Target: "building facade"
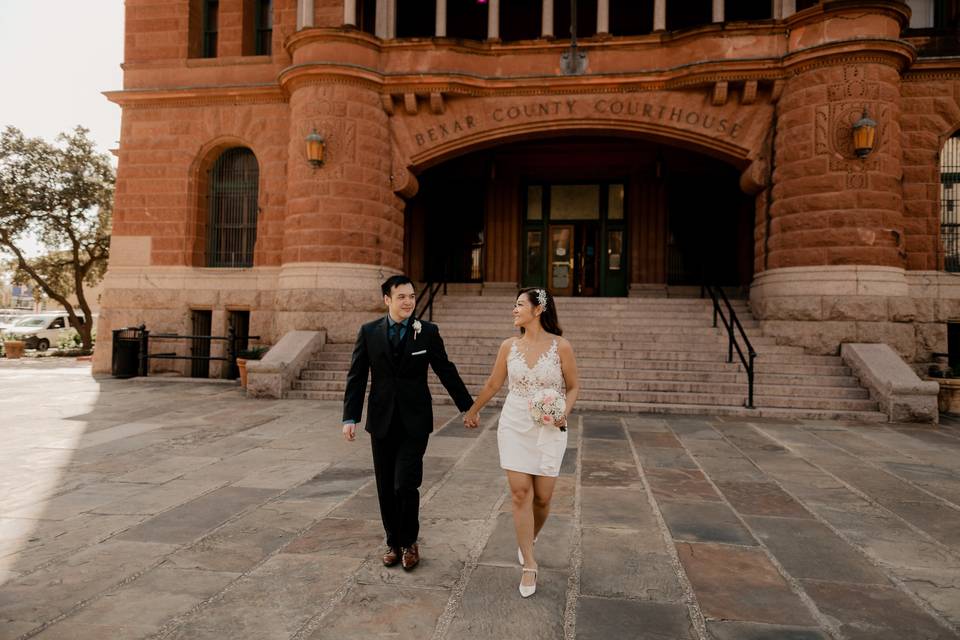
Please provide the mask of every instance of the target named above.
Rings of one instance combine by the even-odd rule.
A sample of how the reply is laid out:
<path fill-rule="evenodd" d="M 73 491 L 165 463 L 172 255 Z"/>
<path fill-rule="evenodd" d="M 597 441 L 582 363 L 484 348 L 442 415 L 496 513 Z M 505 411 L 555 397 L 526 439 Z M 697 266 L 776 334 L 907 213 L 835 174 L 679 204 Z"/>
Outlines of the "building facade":
<path fill-rule="evenodd" d="M 111 261 L 102 298 L 96 370 L 109 369 L 109 329 L 143 323 L 155 331 L 225 333 L 228 325 L 248 329 L 269 343 L 293 329 L 326 329 L 333 340 L 351 340 L 357 325 L 381 310 L 379 281 L 402 270 L 421 282 L 447 281 L 481 293 L 513 291 L 521 285 L 548 286 L 557 295 L 610 297 L 690 294 L 705 280 L 743 291 L 766 334 L 818 353 L 836 353 L 842 342 L 889 342 L 907 361 L 922 362 L 948 347 L 948 322 L 960 319 L 960 285 L 951 271 L 960 268 L 953 209 L 953 135 L 960 126 L 960 66 L 956 3 L 949 0 L 577 0 L 508 0 L 127 0 L 124 89 L 106 94 L 123 109 Z M 865 154 L 854 147 L 853 129 L 864 117 L 875 123 L 875 139 Z M 308 158 L 308 143 L 322 137 L 323 160 Z"/>

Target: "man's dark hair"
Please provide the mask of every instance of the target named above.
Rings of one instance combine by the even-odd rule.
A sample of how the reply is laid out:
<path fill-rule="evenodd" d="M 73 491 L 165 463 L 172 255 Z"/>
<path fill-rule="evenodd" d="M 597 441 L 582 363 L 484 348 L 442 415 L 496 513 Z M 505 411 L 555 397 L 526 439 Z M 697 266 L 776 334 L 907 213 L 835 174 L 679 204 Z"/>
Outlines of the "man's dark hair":
<path fill-rule="evenodd" d="M 412 280 L 405 275 L 394 275 L 387 279 L 381 286 L 382 292 L 384 296 L 392 297 L 392 292 L 393 288 L 407 284 L 411 284 L 416 292 L 416 287 Z"/>

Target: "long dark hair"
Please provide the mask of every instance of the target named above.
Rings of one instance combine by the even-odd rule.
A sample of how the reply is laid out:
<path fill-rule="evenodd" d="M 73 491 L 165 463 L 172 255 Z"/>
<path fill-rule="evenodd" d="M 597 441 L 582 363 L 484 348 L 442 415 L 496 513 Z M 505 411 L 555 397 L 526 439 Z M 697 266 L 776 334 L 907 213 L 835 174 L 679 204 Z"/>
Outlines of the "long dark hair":
<path fill-rule="evenodd" d="M 545 289 L 537 288 L 525 288 L 520 290 L 519 295 L 525 295 L 533 308 L 540 306 L 539 295 L 540 290 L 545 294 L 545 302 L 544 309 L 539 317 L 542 328 L 549 333 L 559 336 L 563 333 L 559 323 L 556 308 L 554 296 Z M 521 326 L 521 335 L 526 332 Z"/>

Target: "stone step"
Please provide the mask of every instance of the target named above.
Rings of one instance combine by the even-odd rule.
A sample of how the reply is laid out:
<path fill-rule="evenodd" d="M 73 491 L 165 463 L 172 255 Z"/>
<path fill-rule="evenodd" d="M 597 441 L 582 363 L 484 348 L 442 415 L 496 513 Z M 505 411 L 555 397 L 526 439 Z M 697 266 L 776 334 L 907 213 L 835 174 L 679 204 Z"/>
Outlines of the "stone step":
<path fill-rule="evenodd" d="M 638 327 L 649 327 L 653 329 L 669 327 L 695 327 L 707 329 L 714 329 L 711 316 L 693 317 L 674 314 L 666 314 L 662 316 L 647 318 L 611 318 L 601 315 L 588 318 L 580 318 L 573 320 L 561 320 L 560 324 L 566 334 L 584 334 L 599 333 L 610 334 L 610 326 L 615 326 L 620 333 Z M 488 320 L 466 316 L 460 319 L 451 319 L 436 323 L 444 336 L 452 331 L 490 328 L 504 330 L 504 337 L 514 332 L 512 318 L 492 317 Z M 759 333 L 758 324 L 754 319 L 740 318 L 741 324 L 745 330 L 753 328 Z"/>
<path fill-rule="evenodd" d="M 598 389 L 600 381 L 611 382 L 640 382 L 649 381 L 656 382 L 665 381 L 710 383 L 715 384 L 747 384 L 747 373 L 732 371 L 689 371 L 641 370 L 629 372 L 629 376 L 618 378 L 601 369 L 580 369 L 581 381 L 593 380 L 598 382 L 591 385 Z M 756 384 L 799 386 L 810 388 L 830 387 L 835 388 L 860 388 L 856 379 L 849 375 L 813 376 L 765 373 L 757 375 Z M 300 377 L 303 380 L 344 381 L 346 374 L 346 368 L 333 370 L 303 370 Z M 466 367 L 457 367 L 466 384 L 483 384 L 489 374 L 489 367 L 476 366 L 468 370 Z M 431 373 L 431 380 L 435 379 Z"/>
<path fill-rule="evenodd" d="M 758 406 L 754 409 L 748 409 L 743 406 L 694 404 L 623 402 L 580 400 L 577 404 L 578 411 L 604 411 L 624 413 L 653 413 L 687 415 L 721 415 L 748 418 L 754 417 L 787 419 L 839 420 L 878 423 L 888 422 L 885 414 L 875 410 L 860 411 L 831 408 L 820 409 L 812 408 L 768 407 Z M 284 396 L 291 399 L 320 400 L 343 402 L 343 393 L 320 391 L 299 391 L 291 390 Z M 452 401 L 444 394 L 435 396 L 433 401 L 437 404 L 451 405 Z M 501 398 L 493 398 L 487 407 L 496 407 L 503 403 Z"/>
<path fill-rule="evenodd" d="M 726 372 L 746 374 L 736 358 L 734 362 L 714 361 L 646 360 L 635 366 L 620 368 L 584 366 L 578 362 L 581 375 L 593 377 L 630 378 L 642 372 L 667 371 Z M 852 371 L 842 365 L 798 364 L 793 363 L 765 362 L 757 360 L 755 364 L 755 375 L 776 374 L 787 374 L 811 376 L 850 376 Z M 317 371 L 338 371 L 345 375 L 348 368 L 348 361 L 340 361 L 310 360 L 304 370 Z M 460 371 L 488 375 L 493 361 L 488 360 L 477 362 L 454 362 Z"/>
<path fill-rule="evenodd" d="M 703 327 L 672 325 L 653 326 L 646 325 L 631 328 L 627 331 L 619 331 L 613 332 L 601 329 L 564 330 L 564 336 L 574 344 L 587 340 L 608 340 L 624 342 L 633 340 L 640 336 L 657 336 L 665 334 L 672 334 L 715 335 L 716 330 L 708 326 Z M 471 327 L 441 328 L 441 335 L 446 342 L 456 339 L 471 340 L 475 338 L 498 338 L 502 340 L 514 334 L 512 327 L 478 327 L 472 324 Z M 748 337 L 750 337 L 750 328 L 745 327 Z"/>
<path fill-rule="evenodd" d="M 598 379 L 580 379 L 584 398 L 591 397 L 594 391 L 644 392 L 744 396 L 747 392 L 747 383 L 709 383 L 648 380 L 637 381 Z M 870 398 L 867 390 L 857 387 L 800 386 L 757 383 L 754 390 L 756 396 L 782 396 L 863 400 Z M 302 379 L 293 383 L 293 389 L 300 390 L 331 391 L 345 391 L 345 378 L 330 380 L 316 380 Z M 474 395 L 478 394 L 485 380 L 478 377 L 464 377 L 464 382 Z M 435 395 L 445 392 L 438 379 L 433 378 L 430 383 L 431 392 Z"/>
<path fill-rule="evenodd" d="M 659 344 L 669 343 L 692 344 L 715 347 L 719 345 L 725 348 L 727 344 L 727 337 L 725 332 L 711 328 L 702 332 L 682 334 L 678 333 L 638 334 L 634 339 L 625 341 L 605 340 L 577 340 L 574 346 L 577 352 L 586 352 L 592 349 L 632 349 L 637 345 L 648 344 L 652 342 Z M 515 334 L 511 332 L 506 335 L 494 337 L 475 337 L 468 342 L 472 346 L 484 346 L 492 348 L 494 353 L 506 338 Z M 323 348 L 323 352 L 353 352 L 354 342 L 347 343 L 327 343 Z M 755 349 L 766 346 L 778 346 L 775 338 L 763 336 L 748 336 Z M 445 340 L 449 348 L 454 342 Z M 457 344 L 465 344 L 458 339 Z"/>
<path fill-rule="evenodd" d="M 713 343 L 686 345 L 676 342 L 649 342 L 645 341 L 632 344 L 620 343 L 625 347 L 621 349 L 608 348 L 604 349 L 576 349 L 578 362 L 582 358 L 605 359 L 627 359 L 636 358 L 636 354 L 661 352 L 682 353 L 708 353 L 725 357 L 727 349 L 726 341 Z M 491 360 L 495 358 L 499 347 L 490 345 L 467 345 L 458 342 L 446 344 L 446 353 L 455 362 L 466 356 L 484 356 Z M 758 350 L 758 357 L 768 357 L 784 355 L 807 355 L 802 348 L 784 345 L 765 345 L 754 348 Z M 353 351 L 339 350 L 337 351 L 323 351 L 319 359 L 330 361 L 350 361 Z"/>

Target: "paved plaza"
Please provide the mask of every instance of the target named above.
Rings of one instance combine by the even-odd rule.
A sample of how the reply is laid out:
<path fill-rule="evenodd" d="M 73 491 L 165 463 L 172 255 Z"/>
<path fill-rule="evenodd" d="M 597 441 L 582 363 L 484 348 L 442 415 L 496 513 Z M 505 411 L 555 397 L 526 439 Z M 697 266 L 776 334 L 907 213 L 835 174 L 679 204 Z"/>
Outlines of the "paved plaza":
<path fill-rule="evenodd" d="M 421 565 L 412 573 L 380 565 L 382 542 L 367 433 L 351 444 L 341 440 L 337 402 L 247 400 L 234 384 L 93 378 L 86 364 L 51 358 L 40 361 L 0 362 L 0 637 L 51 640 L 161 638 L 192 640 L 351 639 L 623 639 L 810 640 L 830 638 L 918 640 L 960 637 L 960 429 L 919 427 L 645 415 L 581 414 L 574 422 L 551 517 L 537 544 L 541 573 L 536 596 L 522 600 L 516 589 L 520 577 L 505 481 L 498 466 L 494 410 L 484 411 L 482 430 L 466 431 L 449 406 L 436 407 L 436 431 L 427 450 L 422 498 Z"/>

